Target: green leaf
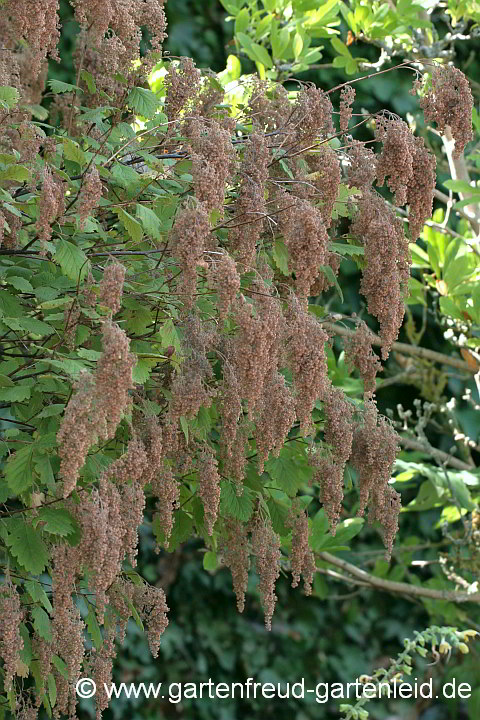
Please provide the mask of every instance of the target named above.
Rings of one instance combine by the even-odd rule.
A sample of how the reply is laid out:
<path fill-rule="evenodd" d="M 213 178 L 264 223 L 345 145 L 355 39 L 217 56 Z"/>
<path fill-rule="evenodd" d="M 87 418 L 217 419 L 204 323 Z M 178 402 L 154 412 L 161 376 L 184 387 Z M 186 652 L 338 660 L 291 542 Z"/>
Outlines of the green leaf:
<path fill-rule="evenodd" d="M 272 47 L 273 56 L 278 59 L 283 59 L 283 56 L 290 42 L 290 32 L 285 26 L 278 31 L 278 24 L 275 20 L 272 24 L 270 39 Z"/>
<path fill-rule="evenodd" d="M 236 80 L 240 78 L 241 74 L 241 65 L 240 61 L 237 56 L 233 55 L 229 55 L 227 59 L 226 68 L 226 72 L 228 73 L 232 80 Z"/>
<path fill-rule="evenodd" d="M 31 580 L 27 580 L 24 585 L 26 590 L 34 602 L 41 602 L 41 603 L 48 613 L 52 613 L 53 609 L 49 599 L 42 585 L 37 581 Z"/>
<path fill-rule="evenodd" d="M 17 495 L 23 492 L 31 486 L 33 482 L 33 444 L 30 444 L 25 447 L 21 448 L 11 455 L 5 467 L 5 479 L 12 493 Z"/>
<path fill-rule="evenodd" d="M 157 240 L 161 238 L 161 231 L 160 233 L 161 224 L 160 220 L 153 210 L 141 204 L 136 204 L 136 216 L 141 222 L 146 233 L 151 237 Z"/>
<path fill-rule="evenodd" d="M 40 121 L 44 121 L 48 119 L 49 114 L 47 109 L 40 105 L 36 104 L 28 104 L 23 106 L 21 106 L 26 108 L 36 119 Z"/>
<path fill-rule="evenodd" d="M 254 496 L 251 490 L 246 487 L 243 488 L 243 494 L 238 496 L 234 487 L 228 480 L 221 483 L 221 490 L 220 509 L 222 513 L 230 515 L 243 522 L 249 521 L 253 511 L 253 500 Z"/>
<path fill-rule="evenodd" d="M 13 403 L 14 402 L 22 402 L 30 397 L 31 391 L 31 387 L 24 385 L 17 385 L 13 387 L 6 387 L 0 388 L 0 401 L 5 402 Z"/>
<path fill-rule="evenodd" d="M 24 308 L 15 295 L 13 295 L 6 290 L 2 289 L 0 293 L 0 316 L 5 315 L 3 316 L 19 318 L 24 315 Z"/>
<path fill-rule="evenodd" d="M 130 92 L 127 98 L 128 105 L 138 114 L 149 119 L 154 116 L 160 105 L 160 99 L 150 90 L 139 87 L 134 87 Z"/>
<path fill-rule="evenodd" d="M 55 653 L 52 657 L 52 662 L 60 674 L 68 681 L 69 679 L 69 674 L 67 666 L 65 662 L 58 656 Z"/>
<path fill-rule="evenodd" d="M 20 93 L 16 88 L 9 86 L 2 86 L 0 89 L 0 103 L 5 105 L 9 109 L 13 108 L 18 102 L 20 97 Z"/>
<path fill-rule="evenodd" d="M 36 526 L 40 522 L 42 530 L 56 535 L 65 536 L 71 534 L 74 530 L 75 523 L 74 519 L 67 510 L 63 508 L 44 507 L 39 509 L 37 517 L 35 520 Z"/>
<path fill-rule="evenodd" d="M 342 303 L 344 302 L 343 293 L 339 284 L 337 278 L 334 273 L 332 268 L 328 265 L 320 265 L 319 270 L 325 274 L 327 278 L 335 287 Z"/>
<path fill-rule="evenodd" d="M 88 161 L 84 152 L 77 143 L 68 138 L 63 141 L 64 150 L 63 151 L 64 158 L 74 162 L 81 166 L 83 166 Z"/>
<path fill-rule="evenodd" d="M 240 32 L 244 32 L 249 27 L 250 21 L 250 14 L 248 8 L 243 8 L 237 15 L 235 21 L 235 28 L 234 32 L 236 36 Z"/>
<path fill-rule="evenodd" d="M 0 181 L 12 181 L 16 182 L 21 183 L 28 181 L 30 177 L 30 172 L 25 166 L 21 165 L 10 165 L 5 169 L 0 171 Z"/>
<path fill-rule="evenodd" d="M 288 250 L 285 244 L 282 240 L 276 240 L 274 246 L 272 254 L 275 262 L 278 268 L 283 274 L 288 276 L 289 272 L 288 267 Z"/>
<path fill-rule="evenodd" d="M 88 603 L 88 612 L 86 620 L 87 629 L 92 639 L 94 646 L 98 650 L 102 647 L 103 643 L 103 639 L 99 624 L 96 615 L 95 611 L 91 603 Z"/>
<path fill-rule="evenodd" d="M 35 606 L 31 611 L 31 615 L 33 622 L 34 628 L 37 634 L 42 638 L 50 642 L 52 641 L 51 624 L 49 616 L 45 610 L 39 606 Z"/>
<path fill-rule="evenodd" d="M 353 245 L 334 242 L 330 242 L 328 246 L 330 251 L 343 255 L 364 255 L 364 246 L 357 246 Z"/>
<path fill-rule="evenodd" d="M 53 93 L 57 94 L 76 91 L 83 92 L 81 88 L 75 85 L 58 80 L 53 79 L 48 81 L 48 85 Z"/>
<path fill-rule="evenodd" d="M 22 519 L 17 519 L 9 524 L 8 529 L 9 533 L 6 541 L 12 555 L 16 558 L 18 563 L 28 572 L 37 575 L 43 572 L 48 561 L 48 551 L 46 546 L 41 537 L 41 533 L 36 530 L 29 524 Z"/>
<path fill-rule="evenodd" d="M 57 692 L 55 679 L 52 673 L 49 673 L 47 677 L 48 694 L 51 706 L 54 707 L 56 703 L 57 696 Z"/>
<path fill-rule="evenodd" d="M 193 530 L 193 518 L 187 513 L 181 509 L 174 512 L 174 524 L 168 546 L 168 551 L 173 552 L 179 545 L 187 540 L 191 537 Z M 163 532 L 158 522 L 158 516 L 153 524 L 153 529 L 159 545 L 165 545 L 165 540 Z"/>
<path fill-rule="evenodd" d="M 114 210 L 117 215 L 119 219 L 123 224 L 128 234 L 134 242 L 138 243 L 142 241 L 143 235 L 142 225 L 136 220 L 128 213 L 121 208 L 114 208 Z"/>
<path fill-rule="evenodd" d="M 330 39 L 330 41 L 333 47 L 338 53 L 346 58 L 350 59 L 352 57 L 350 52 L 348 48 L 338 37 L 335 36 Z"/>
<path fill-rule="evenodd" d="M 266 68 L 271 69 L 273 66 L 273 62 L 271 57 L 269 53 L 266 48 L 259 44 L 252 42 L 252 51 L 254 55 L 254 59 L 264 65 Z"/>
<path fill-rule="evenodd" d="M 3 322 L 14 331 L 19 332 L 25 331 L 31 333 L 43 336 L 55 333 L 55 329 L 49 324 L 35 318 L 27 317 L 20 317 L 18 318 L 3 318 Z"/>
<path fill-rule="evenodd" d="M 287 504 L 279 500 L 270 497 L 267 502 L 273 529 L 277 533 L 282 537 L 288 534 L 285 524 L 290 509 Z"/>
<path fill-rule="evenodd" d="M 297 443 L 291 443 L 293 444 L 283 447 L 278 457 L 269 459 L 265 464 L 265 469 L 271 477 L 278 484 L 276 485 L 291 497 L 295 496 L 298 490 L 302 484 L 308 484 L 313 476 L 313 469 L 309 466 L 303 453 L 299 452 L 297 448 Z"/>
<path fill-rule="evenodd" d="M 468 193 L 473 195 L 476 194 L 480 194 L 480 188 L 475 187 L 470 185 L 467 181 L 463 180 L 453 180 L 449 179 L 443 183 L 445 187 L 459 193 L 467 194 Z"/>
<path fill-rule="evenodd" d="M 62 239 L 58 239 L 55 244 L 55 249 L 54 260 L 61 268 L 65 275 L 75 282 L 80 282 L 84 280 L 88 272 L 90 264 L 86 255 L 81 249 L 72 243 Z"/>
<path fill-rule="evenodd" d="M 29 293 L 33 292 L 33 287 L 30 282 L 26 279 L 22 277 L 16 276 L 9 276 L 5 278 L 6 283 L 13 286 L 13 287 L 21 292 Z"/>
<path fill-rule="evenodd" d="M 80 76 L 87 86 L 89 94 L 96 94 L 97 90 L 95 82 L 93 77 L 91 73 L 84 69 L 81 69 Z"/>
<path fill-rule="evenodd" d="M 220 0 L 221 5 L 227 10 L 227 12 L 234 16 L 237 14 L 244 3 L 242 0 Z"/>
<path fill-rule="evenodd" d="M 301 35 L 297 32 L 294 37 L 293 42 L 293 47 L 294 55 L 295 59 L 299 59 L 297 58 L 301 55 L 303 48 L 303 39 Z"/>
<path fill-rule="evenodd" d="M 212 571 L 216 569 L 218 564 L 216 552 L 208 551 L 203 555 L 203 565 L 204 569 L 208 571 Z"/>

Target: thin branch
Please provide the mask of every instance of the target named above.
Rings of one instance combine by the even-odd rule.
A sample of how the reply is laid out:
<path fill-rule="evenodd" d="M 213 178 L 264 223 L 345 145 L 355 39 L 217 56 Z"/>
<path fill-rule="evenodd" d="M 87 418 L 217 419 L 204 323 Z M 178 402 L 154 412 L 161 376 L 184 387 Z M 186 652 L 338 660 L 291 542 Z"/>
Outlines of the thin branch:
<path fill-rule="evenodd" d="M 397 582 L 374 576 L 344 560 L 328 552 L 321 552 L 317 554 L 320 559 L 336 567 L 349 574 L 358 581 L 368 585 L 379 590 L 396 594 L 401 594 L 423 598 L 428 598 L 438 600 L 444 600 L 455 603 L 480 602 L 480 592 L 469 592 L 450 590 L 438 590 L 401 582 Z"/>
<path fill-rule="evenodd" d="M 405 437 L 398 435 L 398 442 L 405 448 L 426 453 L 442 463 L 445 463 L 457 469 L 471 471 L 476 468 L 473 464 L 471 465 L 457 458 L 450 454 L 421 442 L 421 441 Z"/>
<path fill-rule="evenodd" d="M 448 365 L 471 374 L 475 374 L 476 370 L 472 368 L 464 361 L 459 358 L 452 357 L 442 353 L 415 345 L 410 345 L 406 343 L 396 342 L 392 345 L 392 349 L 404 354 L 412 355 L 435 362 Z M 349 329 L 329 322 L 321 323 L 328 330 L 338 335 L 349 337 L 353 336 L 355 331 Z M 372 333 L 372 344 L 381 347 L 384 343 L 378 336 Z"/>

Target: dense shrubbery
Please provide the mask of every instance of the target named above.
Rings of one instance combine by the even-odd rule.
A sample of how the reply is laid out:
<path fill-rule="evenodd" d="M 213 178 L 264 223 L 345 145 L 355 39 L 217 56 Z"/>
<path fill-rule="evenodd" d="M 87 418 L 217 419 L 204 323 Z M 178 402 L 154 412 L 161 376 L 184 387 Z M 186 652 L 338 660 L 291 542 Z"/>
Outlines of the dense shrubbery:
<path fill-rule="evenodd" d="M 430 453 L 424 429 L 436 407 L 419 409 L 416 438 L 399 436 L 392 420 L 380 415 L 375 401 L 376 377 L 382 366 L 373 347 L 380 347 L 383 362 L 389 358 L 404 318 L 412 259 L 431 263 L 436 275 L 429 280 L 448 302 L 441 311 L 467 323 L 465 348 L 474 347 L 478 310 L 468 304 L 468 289 L 478 275 L 475 240 L 426 253 L 414 243 L 431 215 L 435 186 L 435 157 L 402 119 L 387 112 L 360 120 L 374 122 L 378 154 L 350 134 L 355 93 L 349 84 L 324 91 L 304 82 L 291 92 L 265 73 L 271 60 L 267 49 L 237 29 L 237 37 L 259 66 L 260 77 L 238 77 L 234 58 L 226 75 L 199 71 L 188 57 L 177 62 L 160 59 L 166 21 L 159 0 L 99 3 L 82 1 L 73 3 L 80 28 L 75 54 L 76 84 L 51 80 L 45 92 L 46 53 L 54 57 L 57 41 L 56 2 L 44 3 L 36 16 L 27 3 L 6 4 L 1 24 L 5 48 L 0 61 L 1 169 L 0 327 L 2 343 L 0 398 L 6 423 L 2 444 L 4 481 L 0 487 L 2 564 L 0 654 L 3 659 L 3 699 L 18 717 L 35 717 L 42 702 L 48 713 L 76 715 L 75 683 L 83 672 L 101 685 L 110 679 L 116 640 L 122 642 L 130 616 L 146 629 L 152 654 L 156 656 L 169 611 L 163 588 L 146 583 L 135 570 L 139 525 L 150 521 L 158 548 L 172 551 L 192 536 L 204 539 L 206 571 L 223 564 L 231 570 L 238 609 L 242 612 L 251 564 L 259 577 L 258 591 L 269 629 L 276 601 L 275 585 L 281 571 L 291 572 L 292 584 L 311 594 L 318 566 L 335 565 L 355 578 L 355 568 L 333 555 L 362 530 L 364 512 L 380 528 L 387 558 L 391 558 L 402 502 L 390 482 L 399 442 Z M 457 163 L 470 139 L 473 98 L 465 78 L 455 67 L 430 63 L 410 68 L 426 114 L 448 138 L 452 163 Z M 452 522 L 476 508 L 465 483 L 476 484 L 473 461 L 433 449 L 442 466 L 438 473 L 419 463 L 406 463 L 405 470 L 443 483 L 445 505 Z M 343 296 L 337 277 L 343 258 L 353 258 L 362 272 L 360 291 L 380 330 L 375 336 L 361 319 L 329 312 L 325 299 L 332 290 Z M 464 579 L 449 568 L 441 585 L 400 584 L 393 590 L 445 602 L 479 601 L 469 567 Z M 465 361 L 412 345 L 411 354 L 470 372 L 476 356 L 465 349 Z M 345 518 L 344 474 L 355 473 L 357 518 Z M 336 337 L 345 337 L 345 359 L 361 379 L 352 379 L 331 348 Z M 447 255 L 459 295 L 447 298 Z M 474 534 L 465 519 L 464 545 L 476 553 Z M 141 55 L 142 27 L 148 30 L 150 50 Z M 409 238 L 400 217 L 401 205 L 408 205 Z M 98 713 L 107 707 L 107 696 L 97 693 Z M 386 184 L 395 197 L 390 202 L 377 189 Z M 338 97 L 339 129 L 334 121 L 333 97 Z M 79 597 L 87 603 L 87 615 L 80 613 Z M 475 223 L 467 196 L 465 214 Z"/>

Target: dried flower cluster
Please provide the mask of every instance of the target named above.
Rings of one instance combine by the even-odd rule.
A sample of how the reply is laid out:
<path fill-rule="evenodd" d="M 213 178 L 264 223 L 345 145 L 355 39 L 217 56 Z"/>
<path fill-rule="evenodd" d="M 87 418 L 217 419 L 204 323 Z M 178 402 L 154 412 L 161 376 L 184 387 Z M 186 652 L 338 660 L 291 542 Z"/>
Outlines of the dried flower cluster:
<path fill-rule="evenodd" d="M 292 546 L 291 559 L 292 587 L 297 587 L 300 581 L 300 577 L 303 575 L 305 594 L 310 595 L 312 591 L 313 574 L 316 568 L 315 559 L 313 554 L 309 547 L 308 540 L 308 516 L 305 510 L 302 509 L 298 502 L 294 502 L 286 521 L 286 527 L 292 528 Z"/>
<path fill-rule="evenodd" d="M 4 687 L 7 692 L 11 691 L 14 676 L 16 675 L 18 667 L 20 661 L 19 654 L 24 645 L 23 639 L 20 634 L 20 624 L 23 619 L 23 613 L 20 601 L 20 597 L 16 588 L 10 580 L 6 580 L 0 584 L 0 617 L 3 619 L 0 627 L 0 656 L 3 660 L 4 666 Z"/>
<path fill-rule="evenodd" d="M 372 347 L 373 334 L 364 321 L 358 324 L 354 334 L 349 336 L 345 341 L 345 352 L 347 363 L 353 368 L 357 369 L 364 382 L 364 397 L 367 398 L 372 396 L 375 392 L 376 386 L 375 381 L 377 373 L 381 370 L 381 364 Z"/>
<path fill-rule="evenodd" d="M 398 449 L 396 432 L 386 418 L 379 415 L 375 404 L 370 400 L 365 402 L 365 411 L 362 425 L 357 426 L 353 438 L 352 453 L 350 461 L 359 474 L 360 504 L 358 514 L 362 515 L 368 503 L 369 509 L 369 523 L 377 521 L 382 525 L 387 558 L 391 555 L 394 540 L 398 527 L 398 515 L 401 508 L 399 495 L 389 484 L 393 467 Z"/>
<path fill-rule="evenodd" d="M 369 312 L 380 321 L 380 335 L 383 341 L 382 356 L 384 360 L 388 357 L 392 344 L 397 338 L 404 316 L 404 301 L 407 291 L 410 262 L 408 242 L 404 234 L 402 224 L 381 196 L 373 191 L 365 191 L 358 205 L 358 211 L 351 226 L 352 235 L 362 241 L 365 247 L 365 258 L 366 264 L 361 283 L 361 292 L 367 299 Z"/>
<path fill-rule="evenodd" d="M 275 584 L 280 574 L 279 563 L 281 555 L 280 548 L 280 538 L 273 530 L 270 520 L 262 518 L 261 513 L 257 511 L 252 522 L 252 541 L 252 552 L 255 557 L 256 570 L 259 577 L 259 591 L 265 616 L 265 625 L 267 630 L 271 630 L 271 622 L 277 598 L 275 594 Z"/>
<path fill-rule="evenodd" d="M 73 385 L 76 391 L 68 403 L 57 437 L 61 462 L 60 472 L 64 482 L 64 496 L 67 497 L 75 487 L 80 469 L 83 467 L 89 448 L 99 439 L 107 440 L 113 437 L 116 429 L 128 404 L 128 392 L 132 385 L 132 370 L 135 358 L 129 351 L 129 341 L 124 331 L 111 322 L 105 321 L 102 329 L 103 347 L 104 351 L 98 362 L 94 375 L 83 371 Z"/>
<path fill-rule="evenodd" d="M 455 140 L 454 157 L 461 155 L 467 143 L 473 139 L 472 128 L 472 122 L 473 96 L 466 77 L 459 69 L 451 65 L 434 65 L 431 70 L 431 87 L 427 87 L 427 92 L 420 100 L 420 105 L 424 112 L 425 122 L 435 122 L 439 132 L 444 132 L 448 125 Z"/>
<path fill-rule="evenodd" d="M 51 226 L 55 220 L 60 220 L 65 210 L 64 190 L 62 181 L 54 176 L 47 166 L 44 171 L 42 194 L 39 201 L 36 228 L 40 239 L 42 243 L 48 242 L 51 238 L 52 232 Z"/>
<path fill-rule="evenodd" d="M 106 266 L 99 288 L 100 289 L 99 300 L 102 304 L 108 307 L 113 315 L 117 313 L 121 307 L 121 302 L 126 269 L 124 265 L 115 261 Z"/>

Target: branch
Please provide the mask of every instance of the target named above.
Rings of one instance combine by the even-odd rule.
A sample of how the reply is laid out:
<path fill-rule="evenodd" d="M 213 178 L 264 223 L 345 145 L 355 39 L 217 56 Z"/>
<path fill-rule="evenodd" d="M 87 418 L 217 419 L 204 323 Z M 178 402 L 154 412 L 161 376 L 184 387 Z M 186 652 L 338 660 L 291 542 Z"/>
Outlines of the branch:
<path fill-rule="evenodd" d="M 392 345 L 392 349 L 402 353 L 416 356 L 421 358 L 448 365 L 472 374 L 478 370 L 472 368 L 464 361 L 459 358 L 451 357 L 442 353 L 414 345 L 410 345 L 406 343 L 396 342 Z M 322 326 L 334 333 L 343 336 L 350 337 L 354 335 L 355 331 L 349 329 L 329 322 L 323 322 Z M 383 341 L 376 335 L 372 332 L 372 344 L 376 346 L 383 346 Z"/>
<path fill-rule="evenodd" d="M 406 448 L 426 453 L 439 461 L 457 469 L 470 471 L 475 470 L 475 465 L 471 465 L 455 457 L 450 454 L 436 448 L 426 445 L 420 441 L 398 435 L 397 439 L 400 444 Z"/>
<path fill-rule="evenodd" d="M 470 178 L 463 153 L 457 157 L 453 155 L 455 142 L 451 133 L 451 129 L 447 124 L 444 134 L 442 138 L 449 165 L 451 176 L 453 180 L 462 180 L 470 184 Z M 480 236 L 480 209 L 476 203 L 472 203 L 464 208 L 468 220 L 476 236 Z M 470 195 L 459 192 L 459 196 L 461 200 L 470 198 Z"/>
<path fill-rule="evenodd" d="M 459 591 L 441 590 L 432 589 L 406 583 L 391 581 L 371 575 L 365 571 L 338 557 L 327 552 L 319 552 L 318 557 L 322 560 L 335 566 L 348 573 L 354 578 L 373 587 L 382 591 L 413 596 L 447 601 L 457 603 L 473 602 L 480 603 L 480 592 L 471 593 Z"/>

